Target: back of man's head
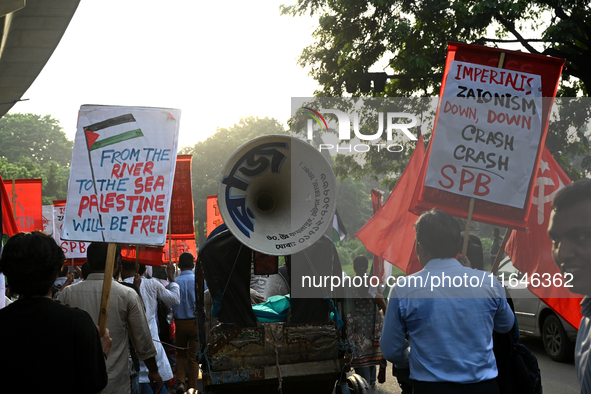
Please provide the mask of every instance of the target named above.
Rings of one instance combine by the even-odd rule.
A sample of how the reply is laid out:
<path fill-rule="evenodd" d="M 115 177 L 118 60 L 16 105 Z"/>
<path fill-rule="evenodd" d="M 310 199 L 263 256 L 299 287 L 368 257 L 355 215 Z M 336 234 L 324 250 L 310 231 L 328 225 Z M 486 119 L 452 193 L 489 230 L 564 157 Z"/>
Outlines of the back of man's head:
<path fill-rule="evenodd" d="M 123 261 L 121 265 L 122 269 L 122 271 L 127 272 L 133 272 L 135 275 L 135 263 L 127 262 Z"/>
<path fill-rule="evenodd" d="M 106 261 L 107 257 L 108 243 L 100 242 L 92 242 L 87 249 L 87 260 L 93 272 L 101 271 L 105 270 Z M 121 248 L 119 244 L 117 247 L 115 257 L 115 261 L 119 261 L 121 254 Z"/>
<path fill-rule="evenodd" d="M 484 262 L 483 249 L 482 244 L 480 238 L 473 234 L 470 234 L 469 237 L 468 248 L 467 246 L 466 256 L 471 263 L 471 267 L 476 269 L 483 270 L 484 268 Z"/>
<path fill-rule="evenodd" d="M 194 257 L 191 253 L 185 252 L 180 255 L 178 265 L 181 270 L 193 269 Z"/>
<path fill-rule="evenodd" d="M 569 208 L 581 202 L 586 201 L 591 202 L 591 179 L 582 179 L 564 187 L 556 194 L 552 203 L 552 210 L 559 212 Z"/>
<path fill-rule="evenodd" d="M 420 243 L 424 250 L 430 254 L 432 258 L 453 258 L 457 255 L 461 248 L 461 230 L 459 224 L 452 216 L 445 212 L 437 210 L 432 210 L 422 214 L 415 224 L 416 236 L 416 240 Z"/>
<path fill-rule="evenodd" d="M 9 284 L 13 293 L 26 297 L 39 296 L 44 296 L 48 293 L 58 274 L 65 260 L 64 254 L 53 238 L 39 231 L 35 231 L 31 233 L 19 233 L 11 237 L 4 247 L 0 262 L 0 271 L 6 275 Z"/>
<path fill-rule="evenodd" d="M 353 267 L 356 274 L 361 276 L 366 273 L 369 265 L 369 262 L 366 256 L 363 255 L 359 255 L 353 259 Z"/>

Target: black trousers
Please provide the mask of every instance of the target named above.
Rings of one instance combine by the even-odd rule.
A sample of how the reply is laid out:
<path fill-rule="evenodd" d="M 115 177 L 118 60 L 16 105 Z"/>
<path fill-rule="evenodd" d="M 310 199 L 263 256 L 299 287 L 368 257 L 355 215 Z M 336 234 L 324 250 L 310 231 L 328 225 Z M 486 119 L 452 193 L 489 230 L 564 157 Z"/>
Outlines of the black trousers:
<path fill-rule="evenodd" d="M 476 383 L 465 384 L 446 382 L 435 382 L 413 381 L 413 394 L 499 394 L 498 386 L 495 379 L 485 381 Z"/>

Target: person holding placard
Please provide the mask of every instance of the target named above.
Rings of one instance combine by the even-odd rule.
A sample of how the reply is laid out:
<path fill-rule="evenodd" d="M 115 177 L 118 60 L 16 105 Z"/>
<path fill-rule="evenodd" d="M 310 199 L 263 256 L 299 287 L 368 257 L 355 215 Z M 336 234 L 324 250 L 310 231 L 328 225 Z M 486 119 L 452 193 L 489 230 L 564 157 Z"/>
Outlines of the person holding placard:
<path fill-rule="evenodd" d="M 144 361 L 149 371 L 149 379 L 157 385 L 156 394 L 162 390 L 163 382 L 158 370 L 156 359 L 157 351 L 152 339 L 142 300 L 135 291 L 113 280 L 111 284 L 107 325 L 113 339 L 111 355 L 107 361 L 107 370 L 109 381 L 102 394 L 130 394 L 130 386 L 128 361 L 129 357 L 128 338 L 130 338 L 140 360 Z M 108 243 L 93 242 L 88 246 L 87 253 L 88 262 L 92 271 L 84 281 L 69 286 L 62 291 L 58 298 L 61 302 L 86 310 L 97 324 L 99 318 L 105 267 L 107 258 Z M 121 258 L 120 248 L 118 245 L 115 259 L 116 265 Z"/>
<path fill-rule="evenodd" d="M 575 364 L 582 394 L 591 394 L 591 388 L 591 232 L 591 180 L 583 179 L 568 185 L 557 193 L 552 203 L 552 210 L 548 229 L 548 233 L 552 241 L 552 256 L 563 275 L 571 274 L 572 292 L 586 295 L 581 304 L 582 319 L 577 337 L 575 352 Z"/>
<path fill-rule="evenodd" d="M 499 394 L 496 381 L 497 369 L 492 348 L 492 338 L 493 330 L 501 333 L 508 332 L 514 325 L 514 316 L 504 296 L 505 292 L 501 284 L 489 273 L 462 266 L 455 256 L 460 252 L 461 246 L 460 226 L 452 216 L 442 211 L 432 210 L 421 215 L 415 224 L 416 236 L 415 248 L 420 262 L 424 269 L 397 282 L 390 295 L 380 344 L 384 357 L 395 364 L 396 369 L 409 368 L 415 394 L 435 393 L 440 394 Z M 478 286 L 482 279 L 487 285 Z"/>

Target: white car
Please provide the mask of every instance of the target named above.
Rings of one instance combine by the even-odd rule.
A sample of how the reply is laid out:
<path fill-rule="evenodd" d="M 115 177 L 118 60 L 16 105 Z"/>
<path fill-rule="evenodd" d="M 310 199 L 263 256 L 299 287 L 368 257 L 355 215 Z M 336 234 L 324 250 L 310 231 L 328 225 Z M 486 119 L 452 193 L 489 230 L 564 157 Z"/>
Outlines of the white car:
<path fill-rule="evenodd" d="M 578 330 L 557 315 L 554 311 L 527 289 L 526 284 L 517 280 L 509 281 L 509 275 L 514 274 L 513 278 L 521 279 L 523 275 L 519 270 L 514 267 L 509 257 L 505 257 L 501 262 L 497 274 L 498 279 L 504 274 L 504 282 L 513 301 L 520 332 L 523 335 L 541 338 L 546 352 L 553 361 L 567 361 L 572 360 Z"/>

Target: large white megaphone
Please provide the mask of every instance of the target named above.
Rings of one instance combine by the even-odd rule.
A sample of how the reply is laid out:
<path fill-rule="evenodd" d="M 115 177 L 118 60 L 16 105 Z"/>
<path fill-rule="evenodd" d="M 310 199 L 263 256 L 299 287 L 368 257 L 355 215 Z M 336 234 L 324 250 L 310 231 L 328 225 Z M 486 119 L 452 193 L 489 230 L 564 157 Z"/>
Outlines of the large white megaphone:
<path fill-rule="evenodd" d="M 218 204 L 223 220 L 232 234 L 251 249 L 270 255 L 287 255 L 296 253 L 308 247 L 318 240 L 332 223 L 336 207 L 336 183 L 334 174 L 328 162 L 314 147 L 303 141 L 289 136 L 271 135 L 251 140 L 239 148 L 225 163 L 218 189 Z"/>

